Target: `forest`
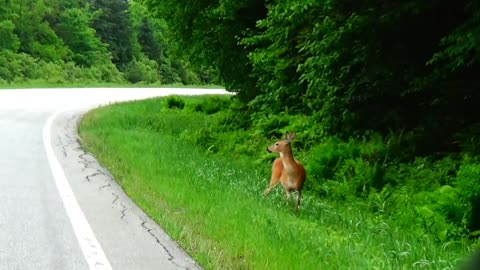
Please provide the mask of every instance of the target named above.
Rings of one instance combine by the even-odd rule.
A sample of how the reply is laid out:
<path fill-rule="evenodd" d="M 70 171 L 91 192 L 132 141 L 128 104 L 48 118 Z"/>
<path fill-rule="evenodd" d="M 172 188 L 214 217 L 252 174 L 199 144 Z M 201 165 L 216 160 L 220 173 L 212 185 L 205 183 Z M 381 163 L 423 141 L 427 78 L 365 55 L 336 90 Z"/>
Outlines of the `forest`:
<path fill-rule="evenodd" d="M 276 138 L 282 138 L 287 130 L 297 132 L 296 150 L 307 165 L 308 177 L 307 189 L 318 197 L 342 201 L 364 202 L 372 212 L 393 219 L 406 226 L 414 225 L 442 241 L 467 238 L 477 240 L 480 230 L 480 120 L 479 62 L 480 34 L 480 7 L 478 1 L 397 1 L 299 0 L 295 1 L 213 0 L 141 0 L 157 18 L 163 19 L 185 49 L 189 51 L 192 63 L 210 63 L 216 67 L 227 90 L 238 94 L 214 124 L 199 131 L 193 139 L 210 151 L 250 156 L 267 165 L 272 159 L 262 148 Z"/>
<path fill-rule="evenodd" d="M 169 34 L 164 20 L 151 18 L 146 8 L 141 4 L 124 0 L 90 0 L 86 1 L 72 0 L 0 0 L 0 85 L 71 84 L 91 86 L 103 83 L 120 84 L 207 84 L 218 83 L 218 76 L 214 70 L 203 65 L 193 67 Z"/>

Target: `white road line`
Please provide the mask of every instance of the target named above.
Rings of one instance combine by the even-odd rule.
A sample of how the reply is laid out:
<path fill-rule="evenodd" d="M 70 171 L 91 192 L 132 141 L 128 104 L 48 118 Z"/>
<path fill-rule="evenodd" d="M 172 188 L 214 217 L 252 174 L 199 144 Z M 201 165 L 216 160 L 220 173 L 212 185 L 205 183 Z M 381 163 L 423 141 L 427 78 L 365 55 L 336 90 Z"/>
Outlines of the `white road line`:
<path fill-rule="evenodd" d="M 59 113 L 59 110 L 49 117 L 43 128 L 43 140 L 47 156 L 56 185 L 71 223 L 78 241 L 82 250 L 83 254 L 90 269 L 103 269 L 108 270 L 112 269 L 111 265 L 96 238 L 89 224 L 76 199 L 63 170 L 58 160 L 55 155 L 51 142 L 51 130 L 53 121 Z"/>

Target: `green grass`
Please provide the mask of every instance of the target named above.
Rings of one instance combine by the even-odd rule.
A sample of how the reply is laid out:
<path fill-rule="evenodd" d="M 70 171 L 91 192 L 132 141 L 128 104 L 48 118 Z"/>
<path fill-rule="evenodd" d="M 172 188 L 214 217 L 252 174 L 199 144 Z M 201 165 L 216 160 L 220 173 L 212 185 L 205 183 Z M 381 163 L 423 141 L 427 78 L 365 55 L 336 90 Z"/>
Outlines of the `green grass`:
<path fill-rule="evenodd" d="M 164 99 L 153 99 L 140 102 L 117 104 L 97 109 L 87 114 L 81 122 L 79 129 L 84 144 L 111 172 L 130 197 L 169 233 L 190 254 L 206 269 L 453 269 L 469 252 L 469 243 L 451 241 L 442 244 L 421 230 L 401 227 L 390 219 L 383 219 L 381 214 L 373 214 L 364 210 L 362 205 L 317 198 L 307 192 L 304 197 L 302 210 L 299 216 L 295 215 L 293 201 L 286 203 L 280 186 L 266 199 L 261 194 L 269 182 L 268 166 L 258 166 L 246 160 L 225 155 L 212 155 L 182 139 L 188 134 L 211 124 L 212 117 L 201 113 L 193 112 L 192 106 L 204 97 L 184 98 L 187 102 L 185 110 L 167 110 Z"/>

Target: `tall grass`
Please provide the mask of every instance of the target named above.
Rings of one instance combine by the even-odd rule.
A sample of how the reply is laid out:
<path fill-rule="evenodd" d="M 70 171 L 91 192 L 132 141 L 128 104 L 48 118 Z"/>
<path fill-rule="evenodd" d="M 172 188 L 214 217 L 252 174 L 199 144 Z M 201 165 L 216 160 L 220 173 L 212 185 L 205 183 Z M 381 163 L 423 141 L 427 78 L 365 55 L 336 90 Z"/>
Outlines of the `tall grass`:
<path fill-rule="evenodd" d="M 442 243 L 422 230 L 398 225 L 394 220 L 382 218 L 381 210 L 375 214 L 365 210 L 364 206 L 351 203 L 318 198 L 307 192 L 304 197 L 300 216 L 295 214 L 293 200 L 287 203 L 280 186 L 266 198 L 261 195 L 269 180 L 269 167 L 256 165 L 248 160 L 227 155 L 209 154 L 197 146 L 181 139 L 187 134 L 211 125 L 211 117 L 195 110 L 196 104 L 205 97 L 186 98 L 185 110 L 168 109 L 164 98 L 132 103 L 117 104 L 95 110 L 85 116 L 79 128 L 83 143 L 111 172 L 130 197 L 156 221 L 206 269 L 453 269 L 469 251 L 470 242 L 462 241 Z M 379 197 L 377 202 L 381 209 L 383 198 Z"/>

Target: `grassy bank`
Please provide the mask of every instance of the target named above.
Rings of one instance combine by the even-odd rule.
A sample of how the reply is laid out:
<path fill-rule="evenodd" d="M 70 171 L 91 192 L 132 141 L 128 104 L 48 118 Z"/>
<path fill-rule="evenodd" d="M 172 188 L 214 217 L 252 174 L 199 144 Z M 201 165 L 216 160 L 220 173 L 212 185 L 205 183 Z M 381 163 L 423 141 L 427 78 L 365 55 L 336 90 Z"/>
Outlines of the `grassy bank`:
<path fill-rule="evenodd" d="M 439 241 L 437 236 L 420 229 L 410 227 L 392 218 L 385 218 L 381 211 L 373 213 L 367 210 L 365 204 L 319 197 L 308 189 L 304 197 L 302 211 L 298 217 L 293 210 L 293 202 L 287 203 L 279 186 L 267 199 L 261 196 L 269 181 L 269 164 L 254 162 L 260 157 L 234 156 L 227 153 L 210 154 L 213 150 L 200 147 L 202 142 L 193 143 L 191 135 L 212 125 L 215 118 L 199 110 L 206 97 L 187 97 L 184 110 L 167 108 L 166 99 L 154 99 L 141 102 L 118 104 L 98 109 L 87 114 L 81 123 L 79 130 L 85 146 L 108 168 L 130 197 L 155 220 L 206 269 L 453 269 L 470 251 L 472 244 L 468 239 Z M 379 196 L 376 202 L 378 209 L 382 207 L 383 199 Z M 182 102 L 178 102 L 177 107 L 183 108 Z M 170 101 L 171 108 L 177 103 Z M 197 134 L 196 138 L 202 138 L 202 134 Z"/>

